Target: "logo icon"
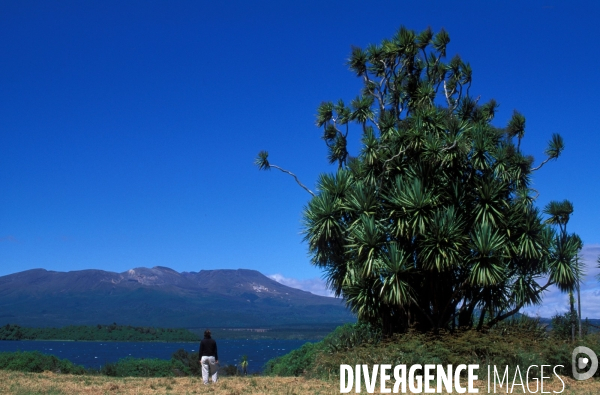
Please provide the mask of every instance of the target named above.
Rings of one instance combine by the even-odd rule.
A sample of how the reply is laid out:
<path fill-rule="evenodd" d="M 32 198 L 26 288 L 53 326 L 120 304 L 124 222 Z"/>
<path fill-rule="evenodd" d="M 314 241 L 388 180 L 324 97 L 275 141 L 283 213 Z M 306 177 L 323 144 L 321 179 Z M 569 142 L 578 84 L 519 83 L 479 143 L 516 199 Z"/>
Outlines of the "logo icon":
<path fill-rule="evenodd" d="M 596 372 L 598 368 L 598 359 L 595 353 L 589 348 L 583 346 L 579 346 L 574 349 L 572 355 L 572 363 L 573 377 L 577 380 L 583 381 L 588 379 L 592 377 Z M 586 368 L 591 361 L 591 366 L 587 372 L 581 373 L 577 370 L 582 370 Z M 588 357 L 576 357 L 580 354 L 584 354 Z"/>

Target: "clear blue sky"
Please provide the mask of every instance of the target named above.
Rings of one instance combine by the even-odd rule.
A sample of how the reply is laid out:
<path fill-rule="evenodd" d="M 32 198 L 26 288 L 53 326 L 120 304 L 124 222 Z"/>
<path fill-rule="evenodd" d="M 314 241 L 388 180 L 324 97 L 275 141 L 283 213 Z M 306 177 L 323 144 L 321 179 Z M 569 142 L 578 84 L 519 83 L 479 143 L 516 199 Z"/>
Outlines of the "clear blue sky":
<path fill-rule="evenodd" d="M 528 1 L 416 2 L 301 1 L 210 2 L 206 1 L 16 1 L 0 3 L 0 276 L 38 267 L 60 271 L 94 268 L 115 271 L 160 265 L 183 271 L 229 268 L 251 268 L 309 288 L 322 273 L 310 265 L 301 234 L 301 211 L 310 196 L 281 172 L 261 173 L 251 163 L 259 150 L 269 150 L 271 162 L 292 170 L 312 189 L 319 172 L 331 171 L 319 130 L 314 125 L 314 114 L 320 101 L 355 98 L 361 85 L 345 65 L 351 45 L 365 46 L 391 36 L 402 24 L 414 30 L 445 28 L 450 33 L 449 57 L 458 52 L 473 68 L 472 94 L 486 101 L 493 97 L 501 104 L 494 124 L 504 126 L 515 108 L 527 117 L 526 135 L 522 146 L 540 162 L 551 133 L 561 133 L 567 145 L 563 156 L 535 173 L 534 187 L 540 191 L 539 207 L 551 200 L 570 199 L 576 208 L 568 229 L 579 234 L 586 245 L 585 256 L 591 266 L 600 252 L 599 153 L 600 44 L 598 30 L 600 7 L 597 2 Z M 545 309 L 561 310 L 566 301 L 554 293 Z M 590 277 L 585 289 L 600 303 L 597 281 Z M 600 308 L 589 313 L 600 317 Z"/>

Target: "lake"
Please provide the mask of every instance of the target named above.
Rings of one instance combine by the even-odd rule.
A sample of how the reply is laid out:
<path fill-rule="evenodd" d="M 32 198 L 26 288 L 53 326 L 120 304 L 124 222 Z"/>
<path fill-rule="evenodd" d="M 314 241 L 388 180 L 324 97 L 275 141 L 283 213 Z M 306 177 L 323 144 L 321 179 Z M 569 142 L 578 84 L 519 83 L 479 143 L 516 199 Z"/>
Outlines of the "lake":
<path fill-rule="evenodd" d="M 38 351 L 44 354 L 54 355 L 59 358 L 70 360 L 75 364 L 90 368 L 99 369 L 103 364 L 116 362 L 120 359 L 128 357 L 139 358 L 155 358 L 169 360 L 174 352 L 181 348 L 189 352 L 198 352 L 199 343 L 132 342 L 118 342 L 54 341 L 0 341 L 0 352 L 29 351 Z M 255 373 L 260 372 L 267 361 L 271 359 L 288 353 L 306 343 L 306 340 L 217 340 L 220 365 L 239 365 L 242 355 L 248 355 L 248 373 Z"/>

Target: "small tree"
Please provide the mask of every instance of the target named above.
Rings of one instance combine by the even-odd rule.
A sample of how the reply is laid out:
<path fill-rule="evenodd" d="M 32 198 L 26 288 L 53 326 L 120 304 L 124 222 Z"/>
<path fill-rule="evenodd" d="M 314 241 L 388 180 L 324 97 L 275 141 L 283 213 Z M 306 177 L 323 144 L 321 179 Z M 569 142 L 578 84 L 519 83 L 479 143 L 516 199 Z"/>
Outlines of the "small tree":
<path fill-rule="evenodd" d="M 387 334 L 413 327 L 421 330 L 492 325 L 513 315 L 524 306 L 541 303 L 541 293 L 554 283 L 564 291 L 572 290 L 576 282 L 573 265 L 574 245 L 570 238 L 562 239 L 544 221 L 533 203 L 538 193 L 530 187 L 532 173 L 561 154 L 564 144 L 558 133 L 553 135 L 546 150 L 547 158 L 534 168 L 534 158 L 521 153 L 521 141 L 525 135 L 525 116 L 515 111 L 505 129 L 491 125 L 499 105 L 493 100 L 482 104 L 470 94 L 473 70 L 458 55 L 445 62 L 449 35 L 443 30 L 435 34 L 428 28 L 420 34 L 402 27 L 394 37 L 363 49 L 353 48 L 348 62 L 350 69 L 363 81 L 363 90 L 348 106 L 344 101 L 322 103 L 317 110 L 316 123 L 323 131 L 322 137 L 329 150 L 328 161 L 338 167 L 337 173 L 320 175 L 315 193 L 296 180 L 312 197 L 304 211 L 304 232 L 313 264 L 324 270 L 328 285 L 358 316 L 359 320 L 381 327 Z M 354 159 L 347 150 L 347 141 L 352 125 L 356 125 L 362 135 L 362 148 Z M 270 164 L 267 151 L 261 151 L 255 162 L 260 169 L 281 168 Z M 544 276 L 550 277 L 545 286 L 537 282 Z"/>
<path fill-rule="evenodd" d="M 248 357 L 247 355 L 243 355 L 241 359 L 241 361 L 240 365 L 242 370 L 242 374 L 245 375 L 247 375 L 248 361 Z"/>
<path fill-rule="evenodd" d="M 583 272 L 579 262 L 579 252 L 583 247 L 583 243 L 579 236 L 575 234 L 568 235 L 567 230 L 567 225 L 574 210 L 573 205 L 570 201 L 565 200 L 561 202 L 551 201 L 544 209 L 544 213 L 550 216 L 545 222 L 559 227 L 559 232 L 556 237 L 555 244 L 557 248 L 556 258 L 564 261 L 562 266 L 571 267 L 578 296 L 578 314 L 575 310 L 575 299 L 573 293 L 573 287 L 560 289 L 564 292 L 568 292 L 570 309 L 568 314 L 564 315 L 563 320 L 569 318 L 571 338 L 574 342 L 575 332 L 575 327 L 578 322 L 580 339 L 582 337 L 580 283 Z"/>

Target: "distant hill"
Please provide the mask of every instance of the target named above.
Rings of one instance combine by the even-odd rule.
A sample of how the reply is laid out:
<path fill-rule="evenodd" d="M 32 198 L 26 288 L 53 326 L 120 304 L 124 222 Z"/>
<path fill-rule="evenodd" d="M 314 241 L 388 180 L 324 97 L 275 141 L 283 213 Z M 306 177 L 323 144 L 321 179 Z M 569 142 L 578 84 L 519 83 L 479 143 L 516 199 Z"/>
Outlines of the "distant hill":
<path fill-rule="evenodd" d="M 8 323 L 34 327 L 59 327 L 69 325 L 90 325 L 116 323 L 123 325 L 167 327 L 269 327 L 299 325 L 330 325 L 356 321 L 354 317 L 339 299 L 320 296 L 285 286 L 254 270 L 203 270 L 199 272 L 178 272 L 165 267 L 137 268 L 121 273 L 93 270 L 59 272 L 35 269 L 0 277 L 0 326 Z"/>

